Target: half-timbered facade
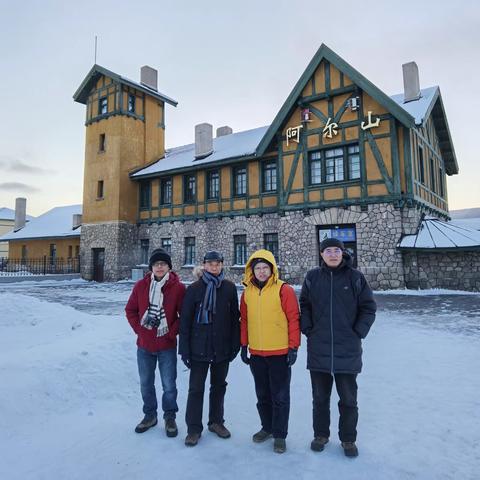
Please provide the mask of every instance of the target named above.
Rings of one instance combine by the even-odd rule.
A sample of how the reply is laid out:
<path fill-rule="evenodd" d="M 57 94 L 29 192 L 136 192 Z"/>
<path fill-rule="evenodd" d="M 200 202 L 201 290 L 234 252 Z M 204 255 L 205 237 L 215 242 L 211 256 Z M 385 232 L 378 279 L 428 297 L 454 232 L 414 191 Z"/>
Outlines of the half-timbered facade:
<path fill-rule="evenodd" d="M 266 247 L 275 253 L 284 277 L 293 282 L 301 282 L 305 271 L 319 263 L 319 241 L 326 236 L 336 236 L 345 242 L 359 268 L 364 271 L 375 288 L 393 288 L 405 285 L 402 255 L 395 247 L 401 236 L 415 232 L 423 213 L 448 218 L 448 202 L 445 176 L 459 173 L 439 88 L 419 89 L 416 65 L 407 63 L 404 69 L 406 92 L 389 97 L 327 47 L 322 45 L 269 126 L 232 134 L 229 127 L 219 128 L 214 139 L 211 126 L 205 123 L 197 127 L 195 143 L 169 150 L 155 159 L 141 162 L 130 173 L 129 187 L 137 185 L 135 231 L 131 238 L 136 263 L 142 263 L 151 249 L 161 246 L 171 250 L 176 268 L 186 275 L 193 264 L 198 263 L 207 249 L 218 249 L 224 253 L 232 277 L 239 281 L 245 260 L 254 249 Z"/>

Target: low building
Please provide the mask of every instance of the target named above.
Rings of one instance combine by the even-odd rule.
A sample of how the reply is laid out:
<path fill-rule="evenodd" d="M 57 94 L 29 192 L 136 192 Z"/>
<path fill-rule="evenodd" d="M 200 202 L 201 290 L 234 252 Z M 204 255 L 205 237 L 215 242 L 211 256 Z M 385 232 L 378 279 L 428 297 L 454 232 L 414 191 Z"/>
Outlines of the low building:
<path fill-rule="evenodd" d="M 9 245 L 9 253 L 8 257 L 10 261 L 25 262 L 34 259 L 48 259 L 50 263 L 58 259 L 70 260 L 79 257 L 80 249 L 81 219 L 82 205 L 71 205 L 56 207 L 37 217 L 28 222 L 24 227 L 1 236 L 0 241 L 7 241 Z"/>
<path fill-rule="evenodd" d="M 16 211 L 12 209 L 3 206 L 0 210 L 0 237 L 5 234 L 23 227 L 23 224 L 15 224 L 16 215 Z M 8 257 L 9 248 L 8 241 L 0 241 L 0 258 L 4 258 Z M 23 209 L 23 203 L 27 200 L 18 198 L 16 201 L 17 210 L 22 207 Z M 33 219 L 34 217 L 27 215 L 25 210 L 25 215 L 24 217 L 25 223 Z M 18 220 L 18 214 L 17 217 Z"/>

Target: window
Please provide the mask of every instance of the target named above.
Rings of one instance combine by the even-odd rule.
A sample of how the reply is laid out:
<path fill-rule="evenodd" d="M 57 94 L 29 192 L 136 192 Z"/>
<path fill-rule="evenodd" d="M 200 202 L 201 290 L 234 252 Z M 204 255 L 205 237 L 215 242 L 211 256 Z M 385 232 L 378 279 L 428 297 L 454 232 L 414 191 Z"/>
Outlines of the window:
<path fill-rule="evenodd" d="M 161 205 L 167 205 L 172 203 L 172 178 L 170 177 L 168 178 L 162 178 L 160 183 L 161 187 L 160 200 Z"/>
<path fill-rule="evenodd" d="M 185 249 L 185 253 L 184 264 L 187 265 L 194 265 L 195 263 L 195 237 L 185 237 L 184 241 Z"/>
<path fill-rule="evenodd" d="M 207 199 L 219 199 L 220 181 L 220 176 L 218 171 L 212 171 L 207 173 Z"/>
<path fill-rule="evenodd" d="M 172 244 L 172 242 L 171 238 L 162 238 L 161 241 L 161 246 L 167 253 L 171 254 Z"/>
<path fill-rule="evenodd" d="M 57 249 L 56 244 L 50 244 L 50 258 L 53 262 L 56 258 L 57 254 Z"/>
<path fill-rule="evenodd" d="M 151 183 L 149 182 L 141 182 L 140 185 L 140 209 L 149 209 L 151 205 Z"/>
<path fill-rule="evenodd" d="M 275 161 L 271 161 L 263 163 L 263 189 L 262 187 L 263 192 L 269 192 L 276 191 L 277 187 L 277 167 Z"/>
<path fill-rule="evenodd" d="M 107 97 L 101 97 L 100 99 L 99 97 L 98 110 L 98 114 L 101 115 L 106 114 L 108 111 L 108 102 Z"/>
<path fill-rule="evenodd" d="M 279 259 L 278 254 L 278 234 L 276 233 L 271 233 L 267 234 L 264 234 L 264 247 L 265 249 L 270 251 L 274 255 L 275 259 L 278 263 Z"/>
<path fill-rule="evenodd" d="M 421 183 L 425 185 L 425 174 L 424 163 L 423 152 L 423 148 L 419 146 L 418 151 L 418 169 L 419 167 L 418 177 Z"/>
<path fill-rule="evenodd" d="M 330 183 L 361 179 L 359 144 L 355 144 L 342 147 L 339 147 L 312 152 L 311 151 L 309 161 L 310 185 L 318 185 L 324 183 Z"/>
<path fill-rule="evenodd" d="M 360 179 L 361 175 L 360 168 L 360 162 L 359 145 L 352 145 L 347 148 L 348 160 L 348 180 Z"/>
<path fill-rule="evenodd" d="M 80 256 L 80 247 L 81 246 L 77 245 L 75 247 L 75 256 L 78 257 Z"/>
<path fill-rule="evenodd" d="M 74 246 L 70 245 L 68 247 L 68 258 L 72 258 L 73 254 L 73 247 Z"/>
<path fill-rule="evenodd" d="M 233 235 L 234 243 L 234 265 L 245 265 L 247 261 L 247 252 L 246 235 Z"/>
<path fill-rule="evenodd" d="M 436 192 L 435 169 L 434 171 L 434 160 L 431 156 L 430 158 L 430 189 L 434 192 Z"/>
<path fill-rule="evenodd" d="M 325 151 L 325 178 L 327 183 L 330 183 L 344 180 L 344 167 L 343 148 L 333 148 Z"/>
<path fill-rule="evenodd" d="M 28 245 L 22 245 L 22 247 L 21 256 L 22 260 L 26 260 L 28 255 L 27 246 Z"/>
<path fill-rule="evenodd" d="M 141 239 L 140 242 L 140 248 L 141 254 L 140 263 L 143 264 L 147 264 L 148 266 L 149 260 L 149 239 Z"/>
<path fill-rule="evenodd" d="M 106 137 L 104 133 L 103 133 L 99 135 L 99 150 L 100 152 L 104 152 L 106 148 Z"/>
<path fill-rule="evenodd" d="M 134 94 L 129 94 L 128 97 L 128 112 L 133 113 L 135 113 L 135 102 L 136 98 Z"/>
<path fill-rule="evenodd" d="M 196 193 L 196 179 L 195 175 L 185 175 L 184 178 L 184 203 L 192 203 L 195 201 Z"/>
<path fill-rule="evenodd" d="M 245 166 L 239 167 L 233 167 L 233 192 L 235 196 L 242 196 L 246 195 L 247 191 L 247 170 Z"/>
<path fill-rule="evenodd" d="M 97 199 L 103 199 L 104 195 L 104 182 L 103 180 L 99 180 L 97 183 Z"/>

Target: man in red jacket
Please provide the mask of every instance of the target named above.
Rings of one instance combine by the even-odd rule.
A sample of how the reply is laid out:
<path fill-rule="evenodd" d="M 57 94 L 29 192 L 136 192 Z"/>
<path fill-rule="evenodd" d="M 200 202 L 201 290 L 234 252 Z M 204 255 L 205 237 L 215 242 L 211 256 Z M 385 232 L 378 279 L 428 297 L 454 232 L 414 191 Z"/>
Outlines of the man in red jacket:
<path fill-rule="evenodd" d="M 168 437 L 177 437 L 178 431 L 175 419 L 178 410 L 176 381 L 177 373 L 176 337 L 179 329 L 179 315 L 186 287 L 180 282 L 176 273 L 172 271 L 172 264 L 170 255 L 164 249 L 157 249 L 152 252 L 149 262 L 149 271 L 144 278 L 135 284 L 125 309 L 127 318 L 137 337 L 137 360 L 140 379 L 144 418 L 135 428 L 136 433 L 142 433 L 157 424 L 157 400 L 155 386 L 155 374 L 157 362 L 159 368 L 163 391 L 162 400 L 166 433 Z"/>

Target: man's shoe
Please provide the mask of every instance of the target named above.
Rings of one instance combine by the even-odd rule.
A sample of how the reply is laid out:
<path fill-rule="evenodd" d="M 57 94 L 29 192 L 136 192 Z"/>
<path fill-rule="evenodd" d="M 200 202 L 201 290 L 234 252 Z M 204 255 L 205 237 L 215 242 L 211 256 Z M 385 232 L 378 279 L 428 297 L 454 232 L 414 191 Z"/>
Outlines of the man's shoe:
<path fill-rule="evenodd" d="M 285 452 L 286 450 L 286 440 L 282 438 L 275 438 L 274 441 L 273 449 L 275 453 L 279 453 L 281 454 Z"/>
<path fill-rule="evenodd" d="M 175 419 L 171 418 L 167 418 L 169 419 L 165 419 L 165 429 L 167 437 L 176 437 L 178 434 L 178 430 L 177 425 Z"/>
<path fill-rule="evenodd" d="M 345 457 L 346 456 L 352 458 L 358 456 L 359 452 L 358 453 L 358 448 L 356 447 L 355 442 L 342 442 L 341 445 L 344 450 Z"/>
<path fill-rule="evenodd" d="M 145 416 L 141 422 L 136 426 L 135 431 L 137 433 L 143 433 L 152 427 L 156 425 L 157 425 L 157 417 L 149 417 Z"/>
<path fill-rule="evenodd" d="M 217 423 L 213 423 L 208 426 L 208 430 L 216 434 L 221 438 L 226 439 L 231 437 L 231 434 L 227 428 L 222 424 Z"/>
<path fill-rule="evenodd" d="M 314 438 L 311 443 L 311 448 L 313 451 L 320 452 L 324 450 L 325 446 L 329 441 L 330 440 L 326 437 L 320 436 Z"/>
<path fill-rule="evenodd" d="M 191 447 L 196 446 L 198 442 L 201 435 L 200 433 L 190 433 L 186 436 L 185 441 L 185 445 Z"/>
<path fill-rule="evenodd" d="M 261 443 L 272 437 L 272 434 L 268 432 L 263 429 L 261 429 L 261 430 L 254 434 L 252 437 L 253 442 L 257 443 Z"/>

